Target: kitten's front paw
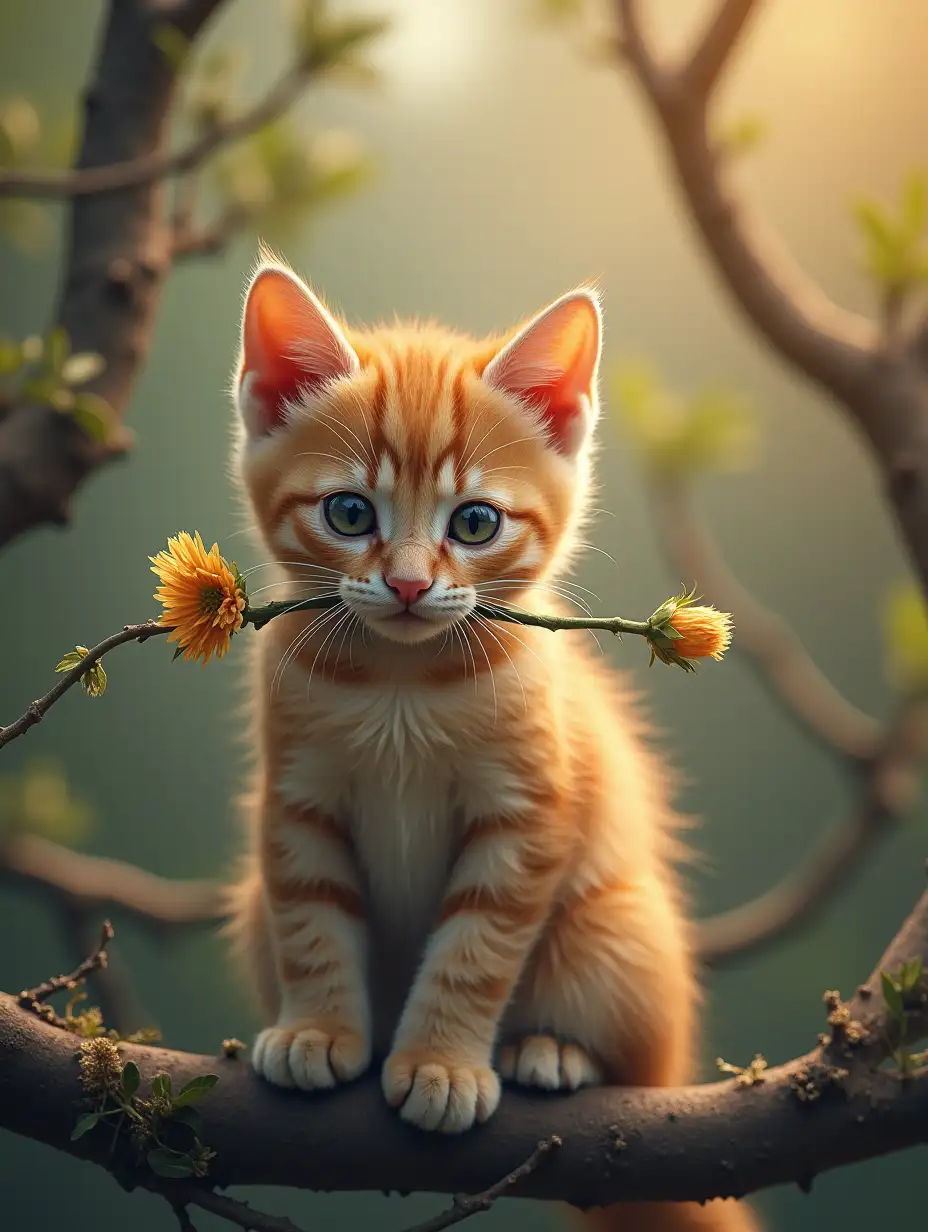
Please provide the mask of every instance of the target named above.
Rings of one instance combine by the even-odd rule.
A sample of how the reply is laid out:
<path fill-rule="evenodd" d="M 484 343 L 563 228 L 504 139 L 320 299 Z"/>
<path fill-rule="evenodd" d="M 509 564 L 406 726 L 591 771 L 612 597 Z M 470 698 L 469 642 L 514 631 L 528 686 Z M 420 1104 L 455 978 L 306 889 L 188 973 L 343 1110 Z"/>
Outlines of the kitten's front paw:
<path fill-rule="evenodd" d="M 551 1091 L 574 1091 L 582 1086 L 602 1084 L 603 1074 L 600 1067 L 583 1048 L 576 1044 L 558 1042 L 554 1037 L 537 1035 L 526 1037 L 516 1043 L 505 1045 L 499 1049 L 498 1066 L 502 1078 L 524 1086 Z"/>
<path fill-rule="evenodd" d="M 383 1090 L 389 1105 L 401 1108 L 401 1118 L 422 1129 L 452 1134 L 467 1131 L 475 1122 L 484 1123 L 496 1110 L 500 1097 L 500 1082 L 492 1068 L 423 1051 L 406 1051 L 391 1054 L 385 1062 L 382 1077 Z"/>
<path fill-rule="evenodd" d="M 370 1064 L 370 1042 L 359 1032 L 343 1028 L 332 1028 L 311 1022 L 265 1028 L 259 1035 L 253 1048 L 252 1065 L 256 1072 L 269 1082 L 282 1087 L 308 1090 L 329 1089 L 360 1076 Z"/>

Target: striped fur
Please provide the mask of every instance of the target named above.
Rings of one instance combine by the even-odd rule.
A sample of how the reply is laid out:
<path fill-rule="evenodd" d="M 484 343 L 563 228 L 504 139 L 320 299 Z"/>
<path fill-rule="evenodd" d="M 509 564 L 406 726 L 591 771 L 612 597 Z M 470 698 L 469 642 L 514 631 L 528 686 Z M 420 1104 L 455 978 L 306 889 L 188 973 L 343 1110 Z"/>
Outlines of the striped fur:
<path fill-rule="evenodd" d="M 260 536 L 294 598 L 332 590 L 342 602 L 335 610 L 282 616 L 260 632 L 255 688 L 258 770 L 250 813 L 250 870 L 236 890 L 237 936 L 262 995 L 269 1023 L 255 1043 L 254 1066 L 270 1082 L 311 1090 L 353 1079 L 381 1057 L 384 1095 L 404 1119 L 426 1130 L 458 1133 L 494 1114 L 503 1079 L 553 1092 L 600 1082 L 670 1085 L 690 1076 L 697 996 L 687 930 L 672 867 L 677 851 L 667 772 L 647 743 L 630 697 L 579 636 L 478 621 L 472 611 L 480 598 L 537 610 L 561 607 L 558 592 L 585 510 L 600 340 L 599 310 L 594 294 L 581 288 L 509 336 L 478 342 L 426 324 L 358 331 L 341 326 L 284 266 L 267 260 L 249 287 L 235 392 L 241 416 L 239 467 Z M 748 1228 L 744 1207 L 629 1208 L 623 1227 Z M 324 521 L 324 497 L 345 490 L 364 494 L 377 508 L 378 532 L 342 539 Z M 501 530 L 485 547 L 465 546 L 446 537 L 450 513 L 466 499 L 489 502 L 502 511 Z M 421 579 L 429 588 L 407 610 L 385 579 Z"/>

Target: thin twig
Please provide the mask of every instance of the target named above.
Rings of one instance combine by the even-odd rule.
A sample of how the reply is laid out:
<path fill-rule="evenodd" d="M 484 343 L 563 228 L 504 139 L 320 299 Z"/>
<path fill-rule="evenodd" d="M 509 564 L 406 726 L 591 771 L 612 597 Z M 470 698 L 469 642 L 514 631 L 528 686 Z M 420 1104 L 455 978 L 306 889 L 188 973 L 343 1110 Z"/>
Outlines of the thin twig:
<path fill-rule="evenodd" d="M 11 724 L 0 729 L 0 748 L 20 736 L 40 721 L 51 707 L 69 690 L 108 652 L 116 647 L 131 641 L 144 642 L 150 638 L 170 631 L 167 627 L 159 626 L 153 619 L 140 624 L 124 626 L 122 630 L 105 639 L 88 652 L 75 667 L 64 673 L 58 683 L 42 697 L 32 702 L 22 716 Z"/>
<path fill-rule="evenodd" d="M 82 961 L 74 971 L 66 975 L 55 977 L 34 988 L 21 991 L 17 1000 L 22 1007 L 31 1010 L 53 1025 L 63 1027 L 67 1025 L 65 1020 L 50 1012 L 50 1007 L 46 1007 L 42 1004 L 54 994 L 63 990 L 72 990 L 86 980 L 88 975 L 106 966 L 107 960 L 106 947 L 113 937 L 115 931 L 108 920 L 103 923 L 99 942 L 95 951 Z"/>
<path fill-rule="evenodd" d="M 496 1201 L 506 1196 L 522 1181 L 536 1171 L 551 1153 L 564 1145 L 560 1135 L 552 1135 L 538 1143 L 534 1151 L 526 1160 L 498 1181 L 477 1195 L 457 1195 L 449 1209 L 406 1230 L 406 1232 L 440 1232 L 477 1214 L 488 1211 Z"/>
<path fill-rule="evenodd" d="M 170 1202 L 171 1207 L 179 1226 L 180 1232 L 198 1232 L 194 1224 L 188 1213 L 186 1205 Z"/>
<path fill-rule="evenodd" d="M 170 1203 L 176 1212 L 192 1205 L 216 1215 L 246 1232 L 303 1232 L 298 1226 L 286 1216 L 277 1216 L 256 1210 L 246 1202 L 216 1192 L 203 1186 L 185 1182 L 159 1182 L 154 1177 L 146 1181 L 148 1187 L 162 1194 Z M 187 1215 L 189 1227 L 193 1226 Z"/>
<path fill-rule="evenodd" d="M 243 138 L 272 122 L 295 102 L 320 66 L 311 57 L 292 65 L 259 102 L 243 114 L 216 125 L 184 147 L 172 153 L 156 152 L 126 161 L 59 174 L 26 170 L 11 170 L 0 173 L 0 195 L 54 199 L 65 199 L 133 188 L 194 170 L 225 145 Z"/>

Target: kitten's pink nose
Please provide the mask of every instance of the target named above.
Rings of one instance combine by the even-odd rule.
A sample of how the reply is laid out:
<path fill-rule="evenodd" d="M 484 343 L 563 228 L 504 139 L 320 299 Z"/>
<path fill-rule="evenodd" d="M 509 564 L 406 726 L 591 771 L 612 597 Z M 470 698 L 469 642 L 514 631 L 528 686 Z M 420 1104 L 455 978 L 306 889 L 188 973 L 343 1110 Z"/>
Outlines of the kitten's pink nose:
<path fill-rule="evenodd" d="M 430 588 L 432 584 L 431 580 L 425 579 L 411 579 L 392 577 L 385 577 L 386 585 L 396 593 L 399 598 L 407 607 L 412 605 L 420 596 Z"/>

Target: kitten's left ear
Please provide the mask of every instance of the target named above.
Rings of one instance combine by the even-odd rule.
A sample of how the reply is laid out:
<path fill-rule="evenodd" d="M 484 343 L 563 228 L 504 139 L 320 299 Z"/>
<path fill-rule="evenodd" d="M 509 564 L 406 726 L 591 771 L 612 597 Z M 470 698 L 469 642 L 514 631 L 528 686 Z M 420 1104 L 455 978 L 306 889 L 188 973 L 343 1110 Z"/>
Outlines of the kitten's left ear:
<path fill-rule="evenodd" d="M 560 298 L 525 325 L 488 364 L 483 373 L 483 380 L 492 387 L 522 398 L 540 412 L 555 447 L 569 458 L 577 453 L 591 428 L 596 408 L 596 387 L 601 347 L 601 315 L 598 299 L 594 291 L 583 287 Z"/>

